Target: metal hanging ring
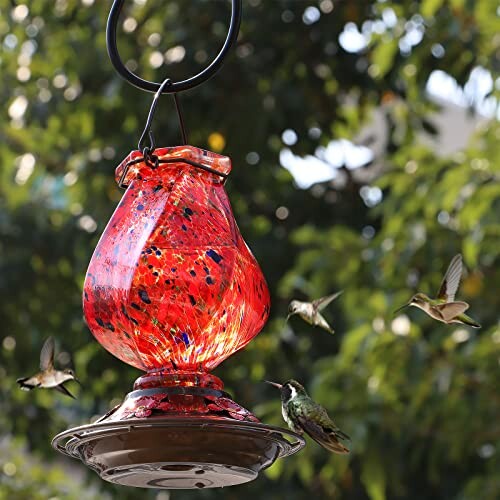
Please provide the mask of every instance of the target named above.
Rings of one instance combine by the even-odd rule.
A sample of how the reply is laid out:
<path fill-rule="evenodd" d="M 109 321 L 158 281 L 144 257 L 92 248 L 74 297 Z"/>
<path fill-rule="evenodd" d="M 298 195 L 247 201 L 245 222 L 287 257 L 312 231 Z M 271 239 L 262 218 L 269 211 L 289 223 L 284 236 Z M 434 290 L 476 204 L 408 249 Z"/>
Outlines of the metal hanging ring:
<path fill-rule="evenodd" d="M 175 93 L 184 91 L 197 86 L 212 77 L 220 68 L 231 47 L 237 39 L 241 20 L 242 6 L 242 0 L 231 0 L 232 8 L 230 25 L 226 39 L 220 51 L 212 62 L 203 70 L 194 76 L 182 81 L 174 82 L 162 89 L 162 93 Z M 121 59 L 117 48 L 116 33 L 119 17 L 125 0 L 114 0 L 110 12 L 107 23 L 106 32 L 106 38 L 108 53 L 112 63 L 117 72 L 127 81 L 136 87 L 149 92 L 157 92 L 163 84 L 142 79 L 126 68 Z"/>

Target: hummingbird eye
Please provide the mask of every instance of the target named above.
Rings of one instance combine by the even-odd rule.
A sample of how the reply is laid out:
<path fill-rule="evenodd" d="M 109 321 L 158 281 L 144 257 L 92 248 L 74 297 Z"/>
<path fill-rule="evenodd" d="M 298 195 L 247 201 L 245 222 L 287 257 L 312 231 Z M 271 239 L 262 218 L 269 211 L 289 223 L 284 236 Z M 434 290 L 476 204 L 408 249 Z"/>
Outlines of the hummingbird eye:
<path fill-rule="evenodd" d="M 284 387 L 283 385 L 282 394 L 282 398 L 285 400 L 283 401 L 287 401 L 291 398 L 292 394 L 292 390 L 291 388 L 287 383 Z"/>

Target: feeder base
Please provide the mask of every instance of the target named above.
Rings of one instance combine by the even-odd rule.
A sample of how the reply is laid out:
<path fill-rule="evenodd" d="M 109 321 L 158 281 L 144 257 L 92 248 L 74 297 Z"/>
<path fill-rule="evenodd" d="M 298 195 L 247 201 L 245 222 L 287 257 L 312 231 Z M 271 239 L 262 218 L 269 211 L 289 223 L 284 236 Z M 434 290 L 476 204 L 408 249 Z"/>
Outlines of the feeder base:
<path fill-rule="evenodd" d="M 228 418 L 184 417 L 151 417 L 147 419 L 133 419 L 122 421 L 97 423 L 68 430 L 56 436 L 52 443 L 55 449 L 69 456 L 80 459 L 107 481 L 127 486 L 150 488 L 183 489 L 197 489 L 228 486 L 244 483 L 255 479 L 260 471 L 270 466 L 278 458 L 293 454 L 303 447 L 305 443 L 302 437 L 288 430 L 253 422 L 237 421 Z"/>
<path fill-rule="evenodd" d="M 179 463 L 170 462 L 166 463 L 145 464 L 133 467 L 119 467 L 105 471 L 101 476 L 104 480 L 126 486 L 149 488 L 184 489 L 198 489 L 236 485 L 251 481 L 257 477 L 258 473 L 250 469 L 234 466 L 216 464 L 177 462 Z"/>

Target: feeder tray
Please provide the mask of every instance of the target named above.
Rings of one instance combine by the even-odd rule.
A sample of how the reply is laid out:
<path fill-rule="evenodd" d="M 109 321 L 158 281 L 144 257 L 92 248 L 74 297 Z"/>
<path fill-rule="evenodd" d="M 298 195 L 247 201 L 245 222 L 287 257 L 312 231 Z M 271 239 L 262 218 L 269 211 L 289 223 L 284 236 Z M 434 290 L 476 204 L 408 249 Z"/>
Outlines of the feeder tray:
<path fill-rule="evenodd" d="M 80 459 L 89 467 L 96 471 L 104 480 L 121 485 L 148 488 L 185 489 L 197 489 L 228 486 L 244 483 L 255 479 L 260 471 L 271 465 L 276 459 L 293 454 L 304 446 L 303 438 L 292 432 L 280 428 L 253 422 L 237 422 L 222 418 L 183 418 L 134 419 L 126 421 L 97 423 L 68 430 L 55 437 L 52 444 L 57 450 L 71 457 Z"/>

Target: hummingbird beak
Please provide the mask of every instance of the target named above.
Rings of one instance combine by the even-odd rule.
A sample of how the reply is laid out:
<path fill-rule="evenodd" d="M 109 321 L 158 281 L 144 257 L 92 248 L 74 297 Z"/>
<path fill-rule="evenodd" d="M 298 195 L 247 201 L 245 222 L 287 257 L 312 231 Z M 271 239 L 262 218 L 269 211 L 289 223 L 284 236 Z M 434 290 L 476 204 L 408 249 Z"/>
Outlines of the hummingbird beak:
<path fill-rule="evenodd" d="M 75 377 L 76 378 L 73 378 L 74 381 L 78 383 L 81 387 L 83 387 L 82 382 L 81 384 L 80 380 Z"/>
<path fill-rule="evenodd" d="M 265 382 L 279 389 L 283 388 L 282 387 L 282 385 L 278 383 L 273 382 L 265 380 L 264 382 Z"/>
<path fill-rule="evenodd" d="M 394 311 L 393 315 L 397 314 L 398 312 L 407 307 L 410 306 L 410 303 L 406 303 L 408 304 L 405 304 L 396 310 Z"/>

